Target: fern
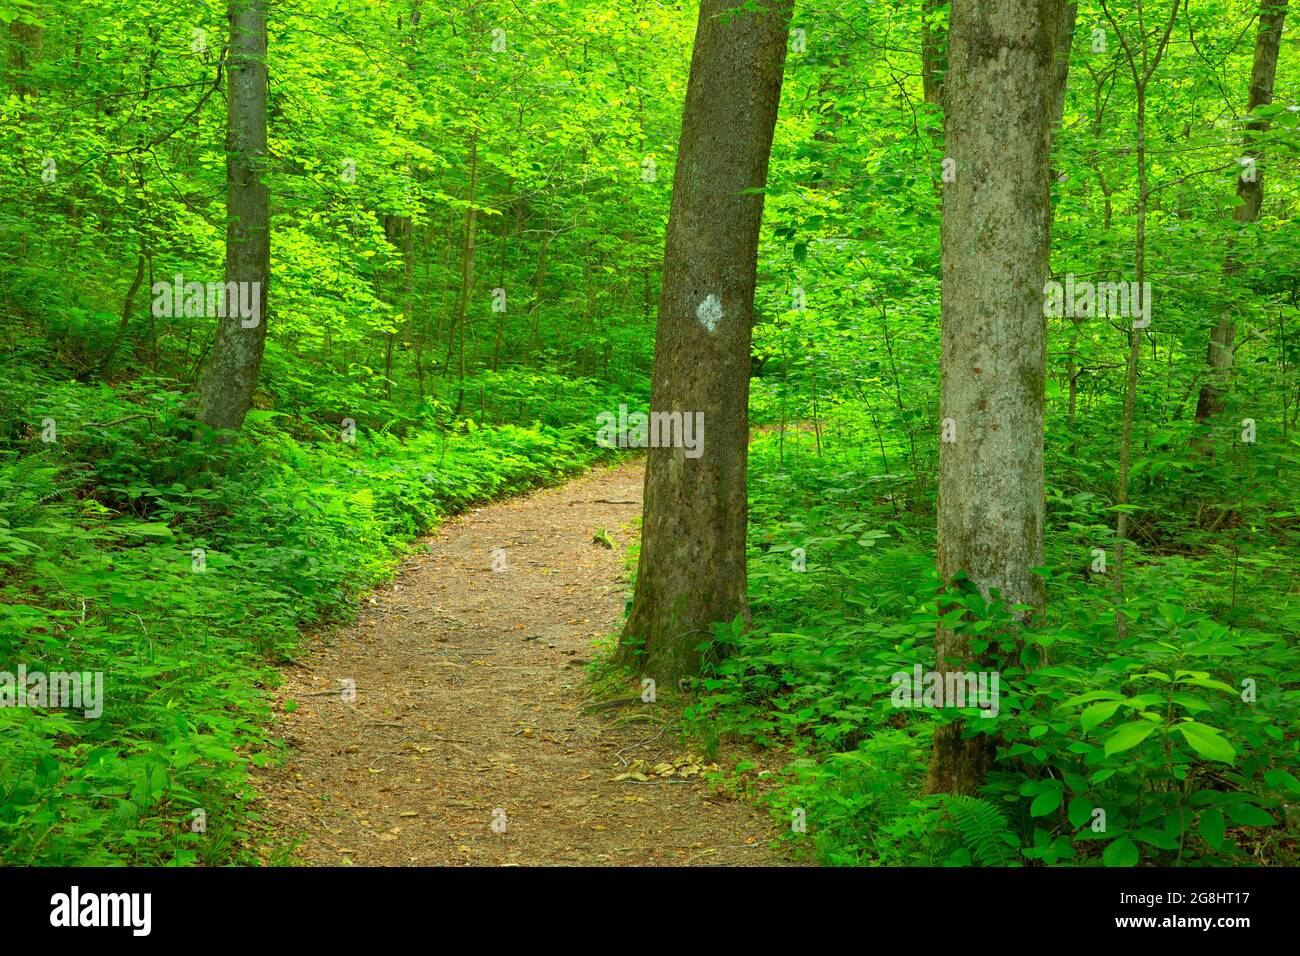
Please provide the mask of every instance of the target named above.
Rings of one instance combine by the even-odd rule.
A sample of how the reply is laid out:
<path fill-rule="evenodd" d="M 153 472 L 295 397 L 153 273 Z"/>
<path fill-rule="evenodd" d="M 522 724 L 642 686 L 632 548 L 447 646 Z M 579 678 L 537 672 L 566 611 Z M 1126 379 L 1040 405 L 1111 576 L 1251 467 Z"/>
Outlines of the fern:
<path fill-rule="evenodd" d="M 970 853 L 973 863 L 978 866 L 1013 866 L 1019 864 L 1019 840 L 1011 830 L 1007 820 L 1001 811 L 987 800 L 960 795 L 946 795 L 941 798 L 939 810 L 952 824 L 965 849 Z"/>

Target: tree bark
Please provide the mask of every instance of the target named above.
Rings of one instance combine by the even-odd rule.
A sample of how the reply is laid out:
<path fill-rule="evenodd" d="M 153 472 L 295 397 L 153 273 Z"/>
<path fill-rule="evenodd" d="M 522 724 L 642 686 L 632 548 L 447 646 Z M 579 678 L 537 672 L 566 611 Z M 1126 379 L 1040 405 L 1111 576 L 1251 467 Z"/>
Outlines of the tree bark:
<path fill-rule="evenodd" d="M 702 0 L 695 40 L 667 231 L 652 380 L 652 411 L 703 413 L 705 442 L 699 457 L 687 458 L 683 447 L 649 449 L 646 471 L 642 539 L 635 594 L 617 657 L 662 682 L 698 673 L 712 624 L 747 615 L 745 543 L 747 516 L 746 471 L 748 436 L 749 359 L 758 244 L 769 156 L 780 95 L 792 7 L 791 0 L 770 1 L 762 13 L 746 12 L 738 0 Z"/>
<path fill-rule="evenodd" d="M 228 291 L 234 282 L 257 290 L 256 325 L 229 302 L 229 292 L 199 391 L 198 420 L 216 430 L 239 431 L 252 402 L 264 349 L 268 316 L 270 255 L 269 190 L 263 181 L 267 154 L 267 40 L 265 0 L 230 0 L 228 11 L 230 41 L 227 119 L 227 221 L 225 277 Z"/>
<path fill-rule="evenodd" d="M 1271 103 L 1287 0 L 1261 0 L 1259 30 L 1256 41 L 1248 105 L 1248 114 Z M 1221 413 L 1226 405 L 1223 395 L 1232 366 L 1235 337 L 1235 323 L 1230 306 L 1225 308 L 1210 335 L 1207 353 L 1208 375 L 1200 390 L 1195 416 L 1197 423 L 1203 423 Z M 1236 193 L 1242 202 L 1233 213 L 1237 223 L 1248 224 L 1258 221 L 1263 199 L 1263 171 L 1257 155 L 1254 176 L 1248 181 L 1239 174 Z M 1247 126 L 1246 148 L 1252 150 L 1253 136 L 1268 129 L 1268 119 L 1251 120 Z M 1235 275 L 1242 270 L 1242 263 L 1229 252 L 1223 270 L 1225 275 Z"/>
<path fill-rule="evenodd" d="M 1053 55 L 1059 13 L 1057 0 L 954 0 L 949 36 L 950 63 L 945 90 L 947 154 L 956 160 L 956 179 L 946 187 L 942 228 L 942 306 L 941 417 L 950 421 L 952 441 L 940 441 L 937 565 L 945 591 L 956 589 L 959 572 L 985 597 L 1041 609 L 1044 601 L 1043 581 L 1030 570 L 1043 564 L 1044 481 L 1043 472 L 1043 415 L 1046 357 L 1043 291 L 1048 272 L 1050 237 L 1049 161 L 1055 66 Z M 976 793 L 993 758 L 989 735 L 963 739 L 960 722 L 937 727 L 927 782 L 927 792 Z M 936 631 L 936 670 L 967 670 L 976 659 L 963 636 L 940 624 Z"/>

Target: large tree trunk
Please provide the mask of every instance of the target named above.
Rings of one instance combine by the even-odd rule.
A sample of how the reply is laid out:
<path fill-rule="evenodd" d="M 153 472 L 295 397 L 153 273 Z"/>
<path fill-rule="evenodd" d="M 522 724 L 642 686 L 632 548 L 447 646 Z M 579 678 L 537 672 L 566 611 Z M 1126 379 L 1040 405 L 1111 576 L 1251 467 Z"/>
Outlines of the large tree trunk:
<path fill-rule="evenodd" d="M 947 154 L 956 160 L 956 179 L 946 187 L 942 228 L 942 318 L 941 413 L 951 440 L 940 442 L 937 566 L 946 589 L 962 571 L 986 599 L 995 591 L 1007 605 L 1043 606 L 1043 581 L 1030 570 L 1043 564 L 1044 481 L 1043 472 L 1043 411 L 1046 357 L 1043 294 L 1048 271 L 1050 212 L 1048 185 L 1054 78 L 1053 49 L 1059 14 L 1057 0 L 954 0 L 949 37 L 950 67 L 945 88 Z M 975 793 L 991 760 L 992 748 L 987 734 L 963 740 L 959 722 L 936 728 L 927 786 L 929 792 Z M 937 632 L 937 671 L 981 669 L 962 636 L 941 625 Z"/>
<path fill-rule="evenodd" d="M 227 119 L 227 167 L 226 308 L 218 321 L 216 339 L 200 385 L 198 419 L 214 429 L 237 431 L 251 406 L 264 349 L 268 314 L 270 263 L 269 190 L 263 181 L 267 154 L 267 40 L 265 0 L 230 0 L 228 11 L 230 40 Z M 243 316 L 231 303 L 232 282 L 249 290 L 248 302 L 257 302 L 256 315 Z"/>
<path fill-rule="evenodd" d="M 1271 103 L 1287 0 L 1261 0 L 1259 31 L 1257 35 L 1248 104 L 1248 114 Z M 1233 362 L 1235 323 L 1230 306 L 1225 308 L 1210 335 L 1207 356 L 1209 374 L 1200 391 L 1196 411 L 1196 422 L 1205 422 L 1222 412 L 1225 405 L 1223 394 Z M 1238 177 L 1237 194 L 1242 201 L 1233 214 L 1237 222 L 1245 224 L 1258 221 L 1263 198 L 1262 165 L 1253 137 L 1267 129 L 1269 123 L 1265 118 L 1248 122 L 1246 144 L 1248 154 L 1257 160 L 1252 176 L 1245 173 Z M 1224 275 L 1235 275 L 1243 266 L 1230 252 L 1224 264 Z"/>
<path fill-rule="evenodd" d="M 768 162 L 780 94 L 792 6 L 791 0 L 771 0 L 763 13 L 747 12 L 738 0 L 702 0 L 695 40 L 667 232 L 652 381 L 652 411 L 703 413 L 703 454 L 688 458 L 683 447 L 649 449 L 646 473 L 642 538 L 635 596 L 617 657 L 662 681 L 697 673 L 701 662 L 700 644 L 710 638 L 710 624 L 747 614 L 745 543 L 747 516 L 746 475 L 750 346 L 758 242 Z"/>

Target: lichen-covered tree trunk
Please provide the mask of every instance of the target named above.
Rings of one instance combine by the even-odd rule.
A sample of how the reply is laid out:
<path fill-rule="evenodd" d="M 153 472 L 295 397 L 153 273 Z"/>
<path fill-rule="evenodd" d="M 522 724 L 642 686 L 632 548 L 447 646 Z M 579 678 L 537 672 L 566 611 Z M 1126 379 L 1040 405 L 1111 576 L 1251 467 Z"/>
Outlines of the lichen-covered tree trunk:
<path fill-rule="evenodd" d="M 939 573 L 946 589 L 962 571 L 987 599 L 995 591 L 1005 603 L 1042 607 L 1044 584 L 1030 569 L 1043 565 L 1043 417 L 1046 354 L 1043 294 L 1048 272 L 1050 224 L 1049 178 L 1050 128 L 1054 104 L 1054 43 L 1059 15 L 1057 0 L 954 0 L 949 35 L 949 66 L 944 89 L 946 152 L 956 162 L 955 181 L 946 186 L 942 227 L 942 288 L 941 428 L 937 558 Z M 936 728 L 927 784 L 929 792 L 975 793 L 992 758 L 988 735 L 963 739 L 959 723 Z M 937 670 L 980 669 L 964 638 L 942 625 L 937 630 Z"/>
<path fill-rule="evenodd" d="M 1260 107 L 1271 104 L 1279 51 L 1288 0 L 1261 0 L 1259 29 L 1256 40 L 1247 113 L 1252 113 Z M 1232 366 L 1235 340 L 1235 321 L 1230 307 L 1224 309 L 1211 333 L 1207 354 L 1209 374 L 1200 391 L 1195 415 L 1197 422 L 1206 422 L 1224 410 L 1223 393 Z M 1234 212 L 1235 221 L 1244 224 L 1258 221 L 1263 198 L 1263 170 L 1251 137 L 1265 131 L 1269 124 L 1267 118 L 1249 121 L 1246 145 L 1249 156 L 1256 162 L 1242 171 L 1237 183 L 1237 194 L 1241 202 Z M 1223 273 L 1230 276 L 1241 271 L 1241 262 L 1230 253 L 1225 262 Z"/>
<path fill-rule="evenodd" d="M 772 0 L 753 13 L 736 0 L 703 0 L 695 38 L 667 232 L 652 378 L 651 411 L 702 413 L 704 439 L 699 457 L 687 457 L 684 447 L 650 448 L 646 469 L 642 538 L 634 600 L 617 657 L 662 682 L 698 672 L 701 659 L 698 645 L 710 638 L 710 624 L 747 614 L 745 544 L 747 513 L 746 476 L 750 344 L 758 242 L 770 149 L 782 82 L 792 0 Z"/>
<path fill-rule="evenodd" d="M 218 322 L 215 342 L 200 385 L 198 407 L 199 420 L 216 430 L 238 431 L 251 407 L 264 349 L 268 313 L 270 264 L 269 191 L 264 181 L 267 153 L 267 38 L 265 0 L 230 0 L 228 11 L 230 43 L 227 108 L 227 166 L 226 303 Z M 234 288 L 245 289 L 241 295 L 248 304 L 256 303 L 255 315 L 245 314 L 229 302 Z"/>

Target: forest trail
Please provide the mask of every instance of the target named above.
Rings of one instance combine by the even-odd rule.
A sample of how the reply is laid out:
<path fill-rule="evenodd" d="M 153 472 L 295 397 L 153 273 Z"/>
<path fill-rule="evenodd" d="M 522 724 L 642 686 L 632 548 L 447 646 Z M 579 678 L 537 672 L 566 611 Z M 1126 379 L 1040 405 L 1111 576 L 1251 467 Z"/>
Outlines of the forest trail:
<path fill-rule="evenodd" d="M 747 801 L 719 797 L 696 775 L 613 781 L 639 759 L 653 766 L 685 756 L 673 730 L 647 720 L 623 721 L 651 704 L 587 713 L 584 663 L 592 656 L 592 638 L 610 634 L 622 618 L 626 546 L 634 539 L 642 492 L 643 461 L 593 471 L 565 484 L 485 506 L 449 520 L 405 566 L 394 583 L 371 596 L 357 623 L 312 646 L 276 692 L 277 713 L 286 699 L 300 706 L 284 716 L 283 731 L 292 748 L 284 764 L 260 775 L 273 844 L 296 846 L 294 860 L 309 865 L 773 865 L 782 862 L 769 847 L 771 820 Z M 347 678 L 355 682 L 355 702 L 347 703 L 339 693 Z M 506 571 L 493 571 L 494 549 L 504 549 Z M 603 528 L 617 547 L 610 549 L 592 539 Z"/>

